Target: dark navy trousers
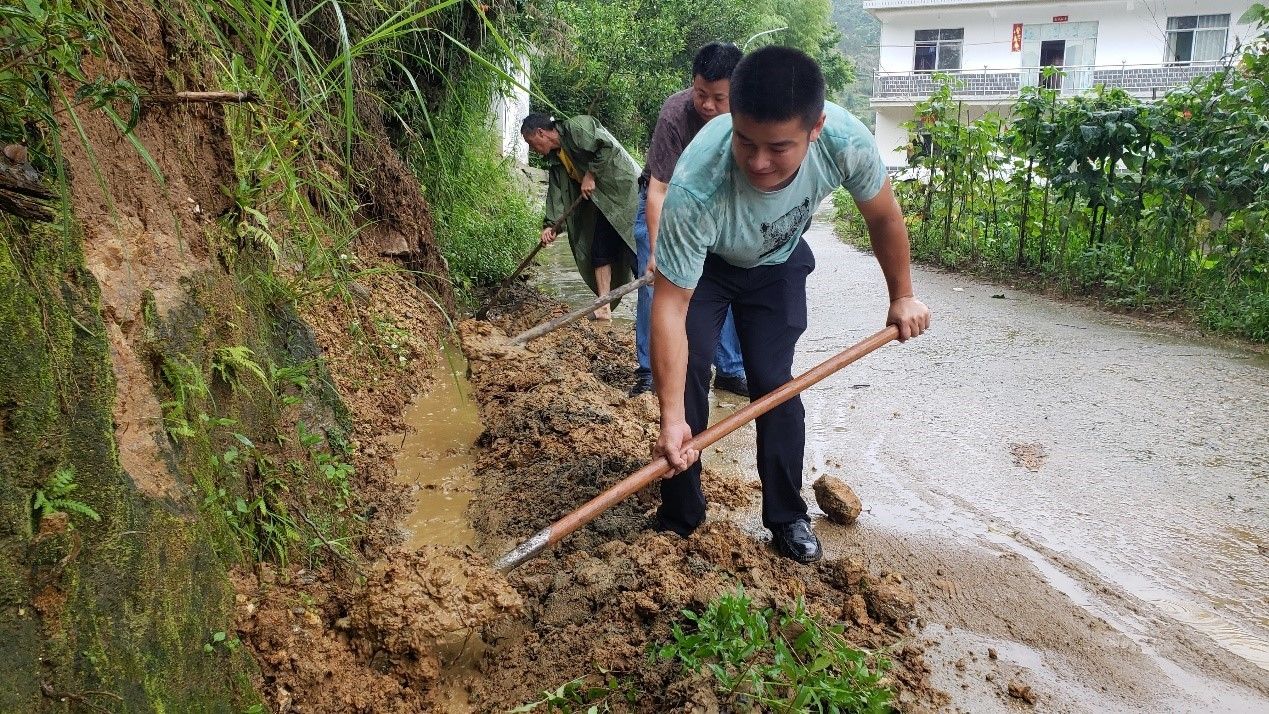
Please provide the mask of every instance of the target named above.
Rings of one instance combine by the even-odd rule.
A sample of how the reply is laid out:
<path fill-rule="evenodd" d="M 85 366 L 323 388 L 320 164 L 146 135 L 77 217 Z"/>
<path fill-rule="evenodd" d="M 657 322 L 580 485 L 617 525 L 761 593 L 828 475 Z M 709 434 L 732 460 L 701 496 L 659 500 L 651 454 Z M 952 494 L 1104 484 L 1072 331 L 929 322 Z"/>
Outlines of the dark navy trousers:
<path fill-rule="evenodd" d="M 751 395 L 755 400 L 790 381 L 794 349 L 807 324 L 806 278 L 815 268 L 814 254 L 802 239 L 786 263 L 745 269 L 736 267 L 715 256 L 708 255 L 701 278 L 691 298 L 685 324 L 689 349 L 685 389 L 685 418 L 695 435 L 708 426 L 710 367 L 728 307 L 732 309 Z M 764 525 L 769 528 L 807 517 L 807 507 L 801 495 L 805 434 L 805 413 L 800 397 L 794 397 L 757 419 L 757 468 L 762 484 Z M 662 502 L 658 514 L 662 526 L 686 537 L 705 519 L 705 500 L 700 481 L 701 466 L 699 462 L 681 474 L 661 482 Z"/>

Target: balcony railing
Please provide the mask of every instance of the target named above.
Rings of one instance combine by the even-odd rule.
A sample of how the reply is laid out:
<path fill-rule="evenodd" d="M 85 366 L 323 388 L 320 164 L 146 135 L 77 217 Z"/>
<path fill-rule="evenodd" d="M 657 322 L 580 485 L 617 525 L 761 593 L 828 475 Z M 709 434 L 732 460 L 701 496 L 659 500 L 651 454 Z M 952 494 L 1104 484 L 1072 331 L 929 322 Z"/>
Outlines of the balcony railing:
<path fill-rule="evenodd" d="M 1161 95 L 1169 89 L 1186 84 L 1192 79 L 1210 74 L 1223 66 L 1220 62 L 1169 65 L 1094 65 L 1062 67 L 1062 76 L 1044 77 L 1041 68 L 963 70 L 941 70 L 958 81 L 953 84 L 953 96 L 960 99 L 983 100 L 1009 100 L 1018 96 L 1022 87 L 1040 85 L 1059 90 L 1065 95 L 1076 94 L 1098 85 L 1121 88 L 1139 97 L 1152 97 Z M 938 87 L 933 72 L 876 72 L 872 98 L 874 103 L 898 103 L 920 101 L 930 96 Z"/>

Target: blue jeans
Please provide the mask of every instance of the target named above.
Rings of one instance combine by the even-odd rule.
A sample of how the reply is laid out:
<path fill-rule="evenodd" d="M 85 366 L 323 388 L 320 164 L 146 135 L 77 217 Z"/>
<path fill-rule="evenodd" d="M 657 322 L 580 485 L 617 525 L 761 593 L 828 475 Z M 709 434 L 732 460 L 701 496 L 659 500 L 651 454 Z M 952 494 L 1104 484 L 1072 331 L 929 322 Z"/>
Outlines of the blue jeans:
<path fill-rule="evenodd" d="M 720 374 L 743 376 L 745 372 L 737 333 L 732 312 L 729 307 L 722 327 L 713 362 Z M 638 373 L 651 374 L 650 344 L 653 289 L 650 285 L 639 288 L 636 312 L 636 341 Z M 646 216 L 647 188 L 640 189 L 639 202 L 634 229 L 636 244 L 636 276 L 645 274 L 650 256 L 650 250 Z"/>

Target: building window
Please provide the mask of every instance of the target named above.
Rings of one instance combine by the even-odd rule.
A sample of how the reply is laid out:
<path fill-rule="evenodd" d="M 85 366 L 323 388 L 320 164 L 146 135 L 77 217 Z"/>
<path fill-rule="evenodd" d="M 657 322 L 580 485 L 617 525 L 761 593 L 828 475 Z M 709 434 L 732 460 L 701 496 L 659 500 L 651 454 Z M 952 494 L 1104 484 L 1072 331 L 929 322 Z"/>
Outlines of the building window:
<path fill-rule="evenodd" d="M 1182 16 L 1168 18 L 1168 39 L 1167 58 L 1170 63 L 1185 64 L 1196 62 L 1214 62 L 1223 58 L 1226 53 L 1230 16 L 1226 14 L 1214 15 Z"/>
<path fill-rule="evenodd" d="M 915 32 L 914 70 L 918 72 L 929 72 L 941 70 L 957 70 L 961 69 L 964 29 L 947 29 L 919 30 Z"/>

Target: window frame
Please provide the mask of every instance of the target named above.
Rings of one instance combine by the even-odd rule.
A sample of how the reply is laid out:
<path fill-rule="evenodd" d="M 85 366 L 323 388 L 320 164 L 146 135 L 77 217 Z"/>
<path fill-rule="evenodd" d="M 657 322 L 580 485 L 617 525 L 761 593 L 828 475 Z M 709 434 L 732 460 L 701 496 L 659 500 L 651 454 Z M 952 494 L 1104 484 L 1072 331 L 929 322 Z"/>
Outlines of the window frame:
<path fill-rule="evenodd" d="M 939 28 L 919 29 L 914 31 L 913 60 L 913 71 L 917 73 L 931 73 L 945 71 L 958 71 L 963 69 L 964 27 L 959 28 Z M 954 46 L 956 50 L 956 67 L 945 67 L 941 66 L 944 55 L 944 48 L 949 48 Z M 918 59 L 922 54 L 929 56 L 929 49 L 933 49 L 933 66 L 926 68 L 919 66 Z M 933 39 L 929 39 L 929 33 L 934 33 Z M 926 39 L 920 39 L 924 32 Z"/>
<path fill-rule="evenodd" d="M 1232 17 L 1226 13 L 1212 13 L 1203 15 L 1169 16 L 1166 21 L 1165 64 L 1172 66 L 1185 66 L 1197 63 L 1218 63 L 1228 51 L 1229 35 Z M 1194 59 L 1194 51 L 1200 33 L 1218 33 L 1222 34 L 1220 55 L 1211 59 Z M 1178 59 L 1176 55 L 1182 35 L 1188 35 L 1188 59 Z M 1204 18 L 1223 18 L 1224 25 L 1201 27 L 1200 20 Z M 1189 27 L 1180 27 L 1187 19 L 1191 23 Z"/>

